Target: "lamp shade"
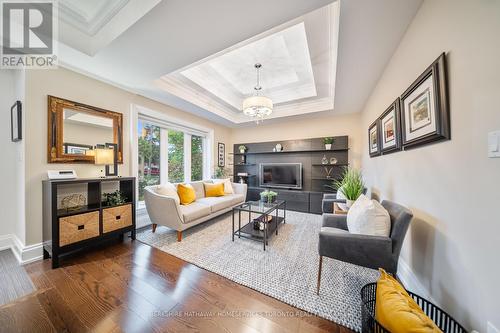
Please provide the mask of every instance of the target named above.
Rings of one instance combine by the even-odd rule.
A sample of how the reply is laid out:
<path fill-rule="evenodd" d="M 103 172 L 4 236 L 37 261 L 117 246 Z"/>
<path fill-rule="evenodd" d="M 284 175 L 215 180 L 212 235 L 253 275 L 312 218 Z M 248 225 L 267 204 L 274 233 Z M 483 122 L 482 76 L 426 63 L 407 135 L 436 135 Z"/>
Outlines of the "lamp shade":
<path fill-rule="evenodd" d="M 252 96 L 247 98 L 243 102 L 243 113 L 248 116 L 267 116 L 271 114 L 273 109 L 273 103 L 271 99 L 267 97 L 263 96 Z"/>
<path fill-rule="evenodd" d="M 112 148 L 96 148 L 95 151 L 95 164 L 98 165 L 113 165 L 114 163 L 114 149 Z"/>

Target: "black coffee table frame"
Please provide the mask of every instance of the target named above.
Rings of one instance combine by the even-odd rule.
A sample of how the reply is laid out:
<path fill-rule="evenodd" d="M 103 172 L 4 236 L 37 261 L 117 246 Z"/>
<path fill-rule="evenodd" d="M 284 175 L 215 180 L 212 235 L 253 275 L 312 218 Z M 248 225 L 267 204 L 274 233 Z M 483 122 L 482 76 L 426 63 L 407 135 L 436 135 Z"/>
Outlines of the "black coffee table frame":
<path fill-rule="evenodd" d="M 233 208 L 232 215 L 232 240 L 234 243 L 235 235 L 241 238 L 241 237 L 256 241 L 262 242 L 264 250 L 265 251 L 268 244 L 268 239 L 274 233 L 278 236 L 278 228 L 281 223 L 286 223 L 286 201 L 279 200 L 273 203 L 263 203 L 256 201 L 249 201 Z M 252 213 L 260 215 L 258 219 L 264 218 L 266 222 L 272 216 L 271 222 L 264 223 L 264 230 L 255 230 L 253 224 Z M 241 212 L 248 212 L 248 222 L 242 226 Z M 238 227 L 235 231 L 235 214 L 238 213 Z M 283 216 L 278 215 L 281 208 Z"/>

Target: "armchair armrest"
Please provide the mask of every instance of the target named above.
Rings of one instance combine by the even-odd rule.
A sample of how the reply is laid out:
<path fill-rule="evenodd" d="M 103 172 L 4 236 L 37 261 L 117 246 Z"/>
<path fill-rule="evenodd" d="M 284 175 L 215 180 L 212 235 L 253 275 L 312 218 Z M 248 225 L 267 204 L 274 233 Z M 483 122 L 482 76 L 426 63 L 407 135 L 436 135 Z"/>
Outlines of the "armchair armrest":
<path fill-rule="evenodd" d="M 160 195 L 155 192 L 153 188 L 146 187 L 144 192 L 146 208 L 152 223 L 163 225 L 176 230 L 182 230 L 183 219 L 178 198 L 171 196 Z"/>
<path fill-rule="evenodd" d="M 344 230 L 348 230 L 347 223 L 347 216 L 345 215 L 339 215 L 324 213 L 322 216 L 322 227 L 328 227 L 340 229 Z"/>
<path fill-rule="evenodd" d="M 385 269 L 389 269 L 393 267 L 392 252 L 392 242 L 391 238 L 387 237 L 353 234 L 346 232 L 338 232 L 327 230 L 322 230 L 319 235 L 319 252 L 320 256 L 325 256 L 342 261 L 375 269 L 381 267 Z"/>

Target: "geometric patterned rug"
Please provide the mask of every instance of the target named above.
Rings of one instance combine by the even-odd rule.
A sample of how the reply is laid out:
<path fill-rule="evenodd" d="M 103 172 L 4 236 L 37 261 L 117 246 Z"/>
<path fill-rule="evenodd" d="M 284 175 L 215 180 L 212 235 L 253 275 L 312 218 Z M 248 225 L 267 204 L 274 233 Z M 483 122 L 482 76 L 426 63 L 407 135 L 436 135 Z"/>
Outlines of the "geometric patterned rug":
<path fill-rule="evenodd" d="M 262 243 L 243 238 L 231 240 L 232 223 L 230 213 L 184 231 L 182 242 L 177 242 L 176 232 L 166 227 L 159 226 L 154 234 L 148 229 L 137 234 L 138 240 L 191 263 L 284 302 L 295 307 L 332 321 L 356 331 L 361 331 L 360 290 L 365 284 L 376 281 L 379 275 L 378 271 L 350 264 L 324 257 L 320 295 L 316 294 L 317 273 L 319 261 L 318 249 L 318 235 L 321 225 L 321 216 L 291 211 L 287 211 L 286 224 L 280 225 L 278 236 L 274 235 L 270 238 L 268 247 L 263 251 Z M 249 217 L 242 212 L 242 222 Z"/>

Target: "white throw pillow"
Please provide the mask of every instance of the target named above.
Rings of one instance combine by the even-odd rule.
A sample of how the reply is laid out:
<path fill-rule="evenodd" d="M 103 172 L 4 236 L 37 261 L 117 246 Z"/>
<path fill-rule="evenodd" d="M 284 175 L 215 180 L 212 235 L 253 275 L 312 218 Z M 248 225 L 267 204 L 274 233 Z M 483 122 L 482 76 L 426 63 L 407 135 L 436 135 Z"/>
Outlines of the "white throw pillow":
<path fill-rule="evenodd" d="M 226 195 L 229 194 L 234 194 L 234 191 L 231 182 L 230 178 L 226 178 L 228 179 L 217 179 L 213 181 L 215 184 L 222 183 L 224 184 L 224 192 Z"/>
<path fill-rule="evenodd" d="M 389 236 L 391 226 L 389 213 L 387 211 L 381 204 L 374 200 L 368 199 L 365 195 L 361 195 L 355 202 L 349 210 L 347 216 L 347 223 L 349 232 L 355 234 L 360 234 L 376 236 Z"/>
<path fill-rule="evenodd" d="M 346 198 L 344 194 L 341 189 L 343 188 L 341 187 L 337 190 L 336 199 L 342 200 L 346 200 Z M 337 205 L 340 209 L 344 211 L 348 211 L 348 208 L 346 204 L 344 203 L 337 203 Z"/>
<path fill-rule="evenodd" d="M 169 182 L 166 182 L 168 183 L 162 185 L 158 185 L 155 190 L 157 194 L 167 196 L 171 196 L 175 198 L 179 199 L 179 197 L 175 185 Z"/>

